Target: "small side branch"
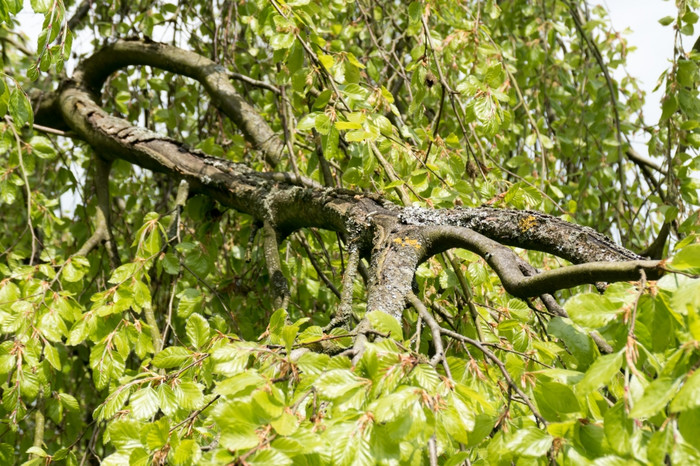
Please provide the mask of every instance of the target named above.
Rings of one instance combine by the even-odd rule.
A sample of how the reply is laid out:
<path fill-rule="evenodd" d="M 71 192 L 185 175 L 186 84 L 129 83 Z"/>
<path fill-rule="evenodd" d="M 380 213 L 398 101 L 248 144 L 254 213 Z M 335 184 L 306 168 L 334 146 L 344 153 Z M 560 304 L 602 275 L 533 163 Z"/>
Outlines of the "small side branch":
<path fill-rule="evenodd" d="M 36 403 L 34 432 L 33 437 L 33 447 L 43 449 L 44 443 L 45 424 L 44 405 L 44 395 L 43 390 L 39 392 Z M 39 458 L 35 454 L 30 457 Z"/>
<path fill-rule="evenodd" d="M 287 308 L 290 297 L 289 287 L 286 278 L 283 273 L 279 253 L 279 246 L 277 236 L 277 232 L 270 222 L 265 221 L 263 227 L 263 248 L 270 280 L 274 295 L 274 304 L 276 308 Z"/>
<path fill-rule="evenodd" d="M 111 228 L 110 211 L 109 176 L 112 162 L 96 156 L 96 168 L 95 185 L 98 204 L 95 219 L 95 231 L 75 254 L 85 256 L 101 243 L 104 240 L 112 268 L 117 268 L 120 264 L 120 260 L 119 255 Z"/>
<path fill-rule="evenodd" d="M 660 271 L 659 267 L 660 261 L 629 261 L 625 262 L 594 262 L 569 266 L 543 272 L 537 275 L 520 279 L 508 286 L 504 282 L 504 286 L 512 294 L 519 297 L 532 297 L 550 293 L 561 289 L 570 288 L 584 284 L 594 284 L 598 282 L 614 282 L 635 280 L 640 273 L 648 273 L 658 276 Z"/>
<path fill-rule="evenodd" d="M 421 318 L 426 322 L 431 332 L 435 353 L 429 363 L 434 366 L 441 362 L 448 378 L 452 379 L 451 371 L 447 362 L 446 356 L 442 340 L 441 330 L 442 328 L 420 300 L 415 294 L 411 292 L 407 295 L 407 300 L 416 310 Z"/>
<path fill-rule="evenodd" d="M 273 167 L 277 165 L 282 151 L 283 143 L 258 112 L 238 93 L 230 82 L 229 73 L 221 66 L 201 55 L 166 44 L 136 40 L 119 40 L 104 47 L 82 63 L 74 75 L 75 81 L 82 81 L 87 87 L 96 92 L 100 90 L 108 76 L 118 69 L 132 65 L 151 66 L 192 78 L 200 82 L 215 104 L 244 133 L 245 137 L 263 153 L 267 162 Z"/>
<path fill-rule="evenodd" d="M 349 256 L 342 283 L 343 285 L 340 299 L 341 301 L 337 312 L 329 324 L 325 327 L 324 331 L 340 326 L 347 326 L 350 321 L 352 314 L 352 303 L 354 280 L 357 274 L 358 267 L 360 260 L 360 252 L 358 247 L 351 243 L 348 248 L 349 252 Z"/>

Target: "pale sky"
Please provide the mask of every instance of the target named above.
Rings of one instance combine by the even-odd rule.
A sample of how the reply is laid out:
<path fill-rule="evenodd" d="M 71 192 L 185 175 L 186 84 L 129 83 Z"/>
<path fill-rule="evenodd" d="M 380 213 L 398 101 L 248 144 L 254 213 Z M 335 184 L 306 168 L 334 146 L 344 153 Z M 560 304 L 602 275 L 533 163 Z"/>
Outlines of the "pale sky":
<path fill-rule="evenodd" d="M 647 92 L 646 103 L 643 109 L 646 123 L 652 125 L 656 124 L 661 114 L 660 105 L 660 99 L 663 93 L 663 87 L 653 95 L 652 92 L 661 73 L 668 68 L 673 54 L 674 34 L 673 25 L 663 26 L 657 21 L 666 16 L 676 17 L 677 10 L 674 2 L 659 0 L 603 0 L 602 5 L 606 7 L 610 13 L 613 28 L 619 32 L 624 32 L 627 28 L 631 29 L 631 33 L 625 35 L 630 46 L 634 46 L 638 49 L 629 53 L 626 68 L 629 74 L 641 81 L 640 86 Z M 690 49 L 695 38 L 687 37 L 684 44 L 686 49 Z M 614 75 L 620 77 L 619 72 Z"/>

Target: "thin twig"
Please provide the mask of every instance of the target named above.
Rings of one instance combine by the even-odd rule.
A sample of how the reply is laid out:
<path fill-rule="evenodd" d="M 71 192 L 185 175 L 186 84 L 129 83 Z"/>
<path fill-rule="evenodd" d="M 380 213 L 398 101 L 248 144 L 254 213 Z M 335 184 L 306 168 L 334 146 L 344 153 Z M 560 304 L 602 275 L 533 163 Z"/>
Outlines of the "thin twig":
<path fill-rule="evenodd" d="M 521 399 L 529 408 L 539 423 L 545 426 L 549 423 L 540 415 L 538 410 L 527 396 L 517 385 L 513 380 L 503 362 L 492 352 L 487 348 L 481 342 L 477 341 L 453 331 L 440 327 L 440 330 L 443 334 L 476 347 L 478 349 L 490 360 L 497 365 L 509 386 L 518 394 Z"/>
<path fill-rule="evenodd" d="M 31 188 L 26 171 L 23 158 L 20 137 L 8 115 L 4 118 L 15 137 L 18 159 L 21 172 L 26 192 L 27 200 L 26 198 L 27 204 L 26 208 L 27 214 L 27 224 L 32 238 L 31 243 L 31 253 L 29 265 L 33 265 L 36 258 L 38 239 L 34 230 L 32 219 L 32 201 Z"/>

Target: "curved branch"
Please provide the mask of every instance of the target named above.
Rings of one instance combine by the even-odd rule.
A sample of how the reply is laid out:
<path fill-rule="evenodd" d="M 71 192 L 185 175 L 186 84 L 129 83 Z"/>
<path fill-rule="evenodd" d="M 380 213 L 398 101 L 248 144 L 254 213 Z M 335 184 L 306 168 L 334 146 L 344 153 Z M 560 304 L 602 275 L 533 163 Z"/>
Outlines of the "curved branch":
<path fill-rule="evenodd" d="M 195 79 L 201 83 L 211 98 L 213 104 L 230 118 L 256 148 L 262 151 L 266 159 L 273 167 L 278 163 L 283 146 L 283 142 L 259 114 L 235 89 L 229 81 L 229 72 L 222 66 L 198 54 L 169 45 L 150 41 L 132 40 L 120 40 L 103 48 L 82 63 L 73 78 L 84 84 L 86 88 L 97 94 L 108 77 L 118 69 L 133 65 L 142 65 L 151 66 Z"/>
<path fill-rule="evenodd" d="M 661 274 L 660 261 L 642 260 L 635 260 L 611 262 L 603 262 L 599 261 L 563 267 L 529 276 L 530 270 L 523 266 L 522 259 L 510 249 L 497 242 L 470 229 L 450 226 L 434 226 L 425 228 L 423 235 L 431 246 L 427 254 L 437 253 L 451 247 L 460 247 L 480 255 L 499 276 L 506 291 L 517 297 L 526 298 L 549 294 L 555 291 L 585 284 L 594 284 L 601 281 L 610 282 L 637 280 L 641 270 L 657 279 Z"/>

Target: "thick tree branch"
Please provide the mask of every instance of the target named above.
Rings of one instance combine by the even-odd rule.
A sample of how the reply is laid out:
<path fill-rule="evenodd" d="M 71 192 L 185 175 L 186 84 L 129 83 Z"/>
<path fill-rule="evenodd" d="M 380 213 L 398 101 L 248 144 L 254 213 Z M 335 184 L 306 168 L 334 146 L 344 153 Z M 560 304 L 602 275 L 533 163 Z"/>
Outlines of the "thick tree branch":
<path fill-rule="evenodd" d="M 536 250 L 552 254 L 574 263 L 602 261 L 643 260 L 643 257 L 617 245 L 604 235 L 588 227 L 579 226 L 540 212 L 499 209 L 486 207 L 440 210 L 412 207 L 403 210 L 399 217 L 404 223 L 412 225 L 450 225 L 468 228 L 503 244 L 520 248 Z"/>
<path fill-rule="evenodd" d="M 200 192 L 261 222 L 270 222 L 280 239 L 302 227 L 318 227 L 334 231 L 353 239 L 359 254 L 371 256 L 370 279 L 368 285 L 368 310 L 382 310 L 400 319 L 417 266 L 431 256 L 455 247 L 465 248 L 482 256 L 500 277 L 506 290 L 518 297 L 538 296 L 571 286 L 602 281 L 635 280 L 643 269 L 652 280 L 660 275 L 659 262 L 649 261 L 617 245 L 600 233 L 538 212 L 488 208 L 435 210 L 413 207 L 401 208 L 379 197 L 340 189 L 323 188 L 315 182 L 296 175 L 256 172 L 245 166 L 192 150 L 178 142 L 105 113 L 97 104 L 87 86 L 95 90 L 114 69 L 133 63 L 161 66 L 172 71 L 199 77 L 212 88 L 225 76 L 205 59 L 173 47 L 122 41 L 99 52 L 84 65 L 73 81 L 64 83 L 56 102 L 66 123 L 100 153 L 186 180 L 194 192 Z M 563 268 L 539 274 L 505 245 L 544 251 L 582 265 Z M 198 65 L 209 71 L 194 71 Z"/>

